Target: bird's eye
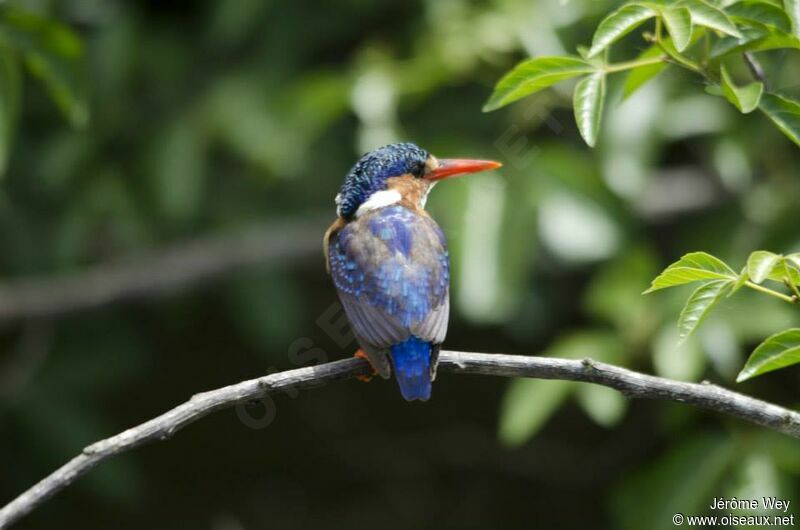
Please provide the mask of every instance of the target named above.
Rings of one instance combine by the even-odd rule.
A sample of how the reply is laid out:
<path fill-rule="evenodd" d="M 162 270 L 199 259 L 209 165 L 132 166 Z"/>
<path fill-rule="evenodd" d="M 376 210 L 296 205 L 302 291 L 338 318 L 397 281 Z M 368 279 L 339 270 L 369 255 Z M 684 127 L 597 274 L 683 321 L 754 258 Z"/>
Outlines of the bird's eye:
<path fill-rule="evenodd" d="M 418 178 L 422 178 L 424 175 L 426 171 L 426 164 L 424 163 L 415 163 L 411 169 L 411 173 L 414 177 Z"/>

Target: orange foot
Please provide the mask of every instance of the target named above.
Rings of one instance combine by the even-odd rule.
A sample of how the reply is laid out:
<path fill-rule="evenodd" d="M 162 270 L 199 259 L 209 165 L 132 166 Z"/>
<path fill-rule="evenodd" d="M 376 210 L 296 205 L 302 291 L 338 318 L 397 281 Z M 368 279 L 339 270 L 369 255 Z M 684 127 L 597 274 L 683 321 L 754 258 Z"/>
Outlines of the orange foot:
<path fill-rule="evenodd" d="M 362 349 L 359 349 L 355 352 L 354 357 L 363 359 L 367 361 L 371 369 L 372 373 L 368 375 L 356 375 L 357 379 L 363 382 L 370 382 L 373 378 L 378 372 L 365 353 Z"/>

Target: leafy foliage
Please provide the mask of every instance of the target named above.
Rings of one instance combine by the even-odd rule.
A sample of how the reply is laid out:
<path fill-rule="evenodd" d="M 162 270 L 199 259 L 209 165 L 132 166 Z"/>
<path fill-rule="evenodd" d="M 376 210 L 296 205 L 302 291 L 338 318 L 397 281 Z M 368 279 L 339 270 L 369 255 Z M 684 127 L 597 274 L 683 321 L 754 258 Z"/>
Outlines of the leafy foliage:
<path fill-rule="evenodd" d="M 783 0 L 784 5 L 788 15 L 791 19 L 794 32 L 794 35 L 800 37 L 800 0 Z"/>
<path fill-rule="evenodd" d="M 754 82 L 742 87 L 737 87 L 724 66 L 721 66 L 721 81 L 723 93 L 727 100 L 737 108 L 742 114 L 747 114 L 758 108 L 764 89 L 763 82 Z"/>
<path fill-rule="evenodd" d="M 749 257 L 747 261 L 747 273 L 750 279 L 755 283 L 759 284 L 769 277 L 782 257 L 771 252 L 765 251 L 754 251 Z"/>
<path fill-rule="evenodd" d="M 606 75 L 602 72 L 597 72 L 582 79 L 576 86 L 574 96 L 574 105 L 576 121 L 581 134 L 588 145 L 594 146 L 596 142 L 599 131 L 606 91 Z"/>
<path fill-rule="evenodd" d="M 745 366 L 736 379 L 738 383 L 765 373 L 792 365 L 800 362 L 800 329 L 795 328 L 783 331 L 768 338 L 752 353 Z"/>
<path fill-rule="evenodd" d="M 795 305 L 800 304 L 800 260 L 797 253 L 786 256 L 760 250 L 751 253 L 744 268 L 738 275 L 722 260 L 703 252 L 690 253 L 671 265 L 655 278 L 646 293 L 665 288 L 701 281 L 701 286 L 689 297 L 680 315 L 678 323 L 681 341 L 686 339 L 700 324 L 719 300 L 736 292 L 742 287 L 747 287 Z M 800 330 L 791 329 L 769 337 L 754 351 L 737 378 L 738 382 L 800 362 Z M 788 290 L 788 294 L 760 285 L 767 281 L 780 283 Z"/>
<path fill-rule="evenodd" d="M 704 252 L 695 252 L 686 255 L 668 267 L 652 282 L 651 286 L 645 293 L 698 281 L 712 280 L 735 281 L 737 275 L 730 267 L 721 260 Z"/>
<path fill-rule="evenodd" d="M 679 0 L 670 2 L 629 2 L 605 17 L 596 28 L 585 62 L 569 57 L 551 57 L 527 60 L 500 81 L 484 110 L 493 110 L 563 80 L 582 75 L 575 88 L 573 102 L 576 123 L 583 139 L 591 148 L 597 144 L 606 96 L 606 79 L 608 75 L 625 71 L 629 72 L 623 91 L 628 97 L 669 66 L 677 66 L 702 77 L 709 93 L 722 96 L 742 114 L 748 114 L 759 108 L 790 140 L 800 145 L 800 102 L 785 95 L 766 93 L 764 75 L 751 52 L 799 47 L 797 37 L 798 3 L 790 0 L 781 5 L 759 0 L 745 0 L 718 6 L 704 0 Z M 737 292 L 744 286 L 770 293 L 792 303 L 797 303 L 800 296 L 800 275 L 792 260 L 764 251 L 751 254 L 746 267 L 739 275 L 720 259 L 703 252 L 688 254 L 664 270 L 652 283 L 648 292 L 696 282 L 702 283 L 688 299 L 679 317 L 679 339 L 683 341 L 690 336 L 710 312 L 719 300 Z M 651 19 L 655 19 L 654 31 L 645 31 L 642 36 L 651 46 L 636 59 L 619 63 L 608 62 L 610 47 Z M 734 54 L 742 54 L 757 78 L 748 84 L 737 83 L 727 65 Z M 768 279 L 783 282 L 791 293 L 782 294 L 760 285 Z M 776 357 L 792 359 L 792 349 L 771 348 Z M 751 368 L 739 380 L 768 371 Z M 772 370 L 790 363 L 768 362 Z M 567 72 L 561 73 L 568 63 L 573 66 Z"/>
<path fill-rule="evenodd" d="M 690 296 L 680 315 L 678 323 L 679 333 L 679 339 L 682 341 L 689 337 L 694 330 L 698 326 L 713 307 L 725 294 L 731 287 L 731 280 L 715 280 L 703 284 Z"/>
<path fill-rule="evenodd" d="M 800 42 L 791 30 L 797 31 L 798 5 L 797 0 L 786 0 L 784 7 L 762 0 L 742 0 L 720 8 L 704 0 L 679 0 L 670 2 L 629 2 L 599 22 L 586 57 L 595 62 L 585 64 L 575 57 L 547 57 L 531 59 L 520 64 L 498 83 L 483 111 L 491 111 L 562 81 L 578 76 L 585 75 L 577 84 L 573 103 L 578 128 L 585 142 L 593 148 L 596 144 L 606 96 L 606 75 L 628 71 L 623 94 L 627 97 L 667 67 L 676 66 L 700 76 L 706 84 L 709 93 L 722 95 L 743 114 L 748 114 L 757 108 L 761 109 L 782 133 L 800 146 L 800 102 L 784 94 L 766 93 L 762 78 L 739 87 L 726 66 L 735 54 L 746 54 L 757 51 L 800 48 Z M 655 19 L 654 32 L 645 31 L 642 38 L 652 46 L 637 58 L 626 62 L 614 63 L 599 57 L 604 51 L 607 58 L 610 47 L 651 19 Z M 747 61 L 756 61 L 751 55 Z"/>
<path fill-rule="evenodd" d="M 563 80 L 593 72 L 592 65 L 577 57 L 539 57 L 521 63 L 499 81 L 492 96 L 484 107 L 484 111 L 491 111 L 535 93 Z"/>
<path fill-rule="evenodd" d="M 658 14 L 657 10 L 647 4 L 636 2 L 625 5 L 604 19 L 599 25 L 595 33 L 592 41 L 592 45 L 588 53 L 588 57 L 593 57 L 599 54 L 612 44 L 632 31 L 645 21 L 656 16 Z"/>
<path fill-rule="evenodd" d="M 61 111 L 73 126 L 80 128 L 87 125 L 89 114 L 84 72 L 84 55 L 82 43 L 74 31 L 59 22 L 17 9 L 5 7 L 0 12 L 0 32 L 3 36 L 0 52 L 0 176 L 6 170 L 21 102 L 21 81 L 20 70 L 23 63 L 31 75 L 39 79 Z"/>
<path fill-rule="evenodd" d="M 765 94 L 760 102 L 759 107 L 766 116 L 788 137 L 800 147 L 800 102 L 777 94 Z"/>
<path fill-rule="evenodd" d="M 447 235 L 453 266 L 451 327 L 445 347 L 598 356 L 609 334 L 617 350 L 608 362 L 687 380 L 732 381 L 755 345 L 780 329 L 797 327 L 797 309 L 741 285 L 741 294 L 719 300 L 682 345 L 674 322 L 687 296 L 705 281 L 641 297 L 642 288 L 666 265 L 660 258 L 700 247 L 719 257 L 739 256 L 744 248 L 770 248 L 787 256 L 799 248 L 800 150 L 783 139 L 763 110 L 741 118 L 719 89 L 713 98 L 702 93 L 703 78 L 664 58 L 663 49 L 639 36 L 655 32 L 655 16 L 586 62 L 590 70 L 486 116 L 476 112 L 485 101 L 482 87 L 524 58 L 572 54 L 602 18 L 625 3 L 619 0 L 339 2 L 281 0 L 202 3 L 7 0 L 3 8 L 27 4 L 38 19 L 54 20 L 82 39 L 82 63 L 88 71 L 91 125 L 71 128 L 40 78 L 32 76 L 18 47 L 8 45 L 22 88 L 6 175 L 0 186 L 0 267 L 4 283 L 83 273 L 89 265 L 123 263 L 187 239 L 213 237 L 250 224 L 279 226 L 333 216 L 332 197 L 355 157 L 383 141 L 413 140 L 440 156 L 476 156 L 507 161 L 502 173 L 436 186 L 428 207 Z M 295 526 L 334 519 L 356 530 L 383 521 L 386 510 L 365 510 L 364 493 L 375 496 L 374 506 L 407 506 L 397 515 L 406 527 L 408 514 L 469 528 L 478 520 L 512 528 L 535 513 L 540 527 L 655 528 L 717 494 L 756 499 L 777 484 L 793 500 L 800 471 L 796 442 L 678 404 L 629 402 L 616 391 L 576 384 L 532 428 L 521 401 L 502 398 L 517 386 L 500 378 L 443 379 L 431 407 L 406 407 L 391 383 L 335 385 L 299 397 L 278 396 L 278 423 L 255 433 L 224 412 L 196 426 L 196 434 L 126 458 L 122 469 L 101 468 L 31 521 L 33 525 L 107 528 L 119 509 L 136 513 L 136 526 L 205 526 L 246 509 L 246 524 Z M 87 445 L 194 393 L 272 370 L 290 368 L 286 350 L 303 336 L 331 360 L 353 354 L 328 337 L 317 321 L 335 299 L 318 258 L 239 271 L 199 289 L 29 325 L 51 329 L 50 341 L 5 321 L 0 336 L 0 456 L 2 496 L 8 500 Z M 694 25 L 690 42 L 680 53 L 663 20 L 662 46 L 702 62 L 708 37 L 712 74 L 721 61 L 738 88 L 755 82 L 740 55 L 746 45 L 765 69 L 769 90 L 797 100 L 798 42 L 796 34 L 771 31 L 786 19 L 760 24 L 737 13 L 738 2 L 718 1 L 744 37 L 736 38 Z M 572 121 L 572 87 L 604 63 L 645 59 L 635 68 L 606 73 L 605 110 L 596 150 L 586 150 Z M 770 399 L 787 404 L 796 401 L 791 368 L 749 382 L 754 393 L 768 389 Z M 510 450 L 496 447 L 506 406 L 516 401 L 527 429 Z M 412 487 L 386 493 L 384 472 L 425 476 L 425 495 Z M 431 498 L 481 498 L 466 511 L 445 513 Z M 193 469 L 197 479 L 172 488 L 164 473 L 176 468 Z M 230 476 L 280 477 L 280 483 L 217 479 L 221 462 Z M 524 394 L 531 409 L 550 392 L 547 383 Z M 589 337 L 569 352 L 554 347 L 573 336 Z M 175 502 L 202 497 L 210 501 L 175 511 Z M 334 489 L 325 486 L 345 471 L 351 479 Z M 782 287 L 777 268 L 762 286 Z M 299 491 L 327 500 L 308 507 Z M 481 472 L 463 472 L 477 454 Z M 222 451 L 209 460 L 208 447 Z"/>

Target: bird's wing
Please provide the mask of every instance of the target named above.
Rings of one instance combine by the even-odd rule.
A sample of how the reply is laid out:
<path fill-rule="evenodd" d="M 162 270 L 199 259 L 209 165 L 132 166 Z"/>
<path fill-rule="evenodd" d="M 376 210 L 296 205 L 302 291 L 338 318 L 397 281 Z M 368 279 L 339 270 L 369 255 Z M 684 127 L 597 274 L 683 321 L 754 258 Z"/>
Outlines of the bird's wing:
<path fill-rule="evenodd" d="M 448 317 L 449 263 L 443 232 L 429 216 L 413 212 L 401 206 L 390 206 L 356 219 L 332 234 L 328 243 L 328 258 L 331 274 L 355 334 L 366 350 L 380 351 L 405 340 L 411 335 L 438 344 L 445 339 Z"/>

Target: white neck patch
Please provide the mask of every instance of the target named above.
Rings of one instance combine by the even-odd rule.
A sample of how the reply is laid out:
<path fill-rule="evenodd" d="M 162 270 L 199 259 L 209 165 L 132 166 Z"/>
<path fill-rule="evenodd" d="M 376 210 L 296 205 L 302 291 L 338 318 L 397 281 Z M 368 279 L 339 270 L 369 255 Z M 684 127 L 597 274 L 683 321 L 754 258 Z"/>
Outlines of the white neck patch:
<path fill-rule="evenodd" d="M 358 208 L 355 215 L 358 217 L 370 211 L 397 203 L 401 201 L 402 197 L 398 191 L 393 189 L 376 191 L 364 202 Z"/>
<path fill-rule="evenodd" d="M 425 208 L 430 191 L 431 191 L 437 182 L 433 181 L 429 184 L 429 185 L 422 198 L 421 198 L 419 206 L 423 209 Z"/>

